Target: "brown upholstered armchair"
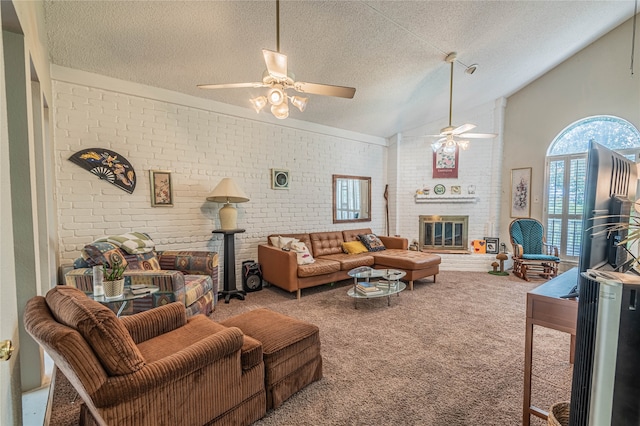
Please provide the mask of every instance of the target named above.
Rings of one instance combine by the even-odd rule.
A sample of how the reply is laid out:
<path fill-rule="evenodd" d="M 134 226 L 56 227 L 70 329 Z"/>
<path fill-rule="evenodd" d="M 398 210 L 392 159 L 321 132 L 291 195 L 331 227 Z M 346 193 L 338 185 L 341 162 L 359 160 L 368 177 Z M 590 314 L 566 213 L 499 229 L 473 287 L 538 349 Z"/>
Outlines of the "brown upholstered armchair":
<path fill-rule="evenodd" d="M 44 296 L 33 297 L 27 304 L 24 315 L 25 328 L 52 358 L 59 369 L 69 380 L 84 402 L 81 414 L 81 424 L 118 425 L 147 425 L 170 424 L 190 425 L 221 424 L 247 425 L 262 417 L 266 410 L 262 348 L 261 343 L 245 335 L 238 328 L 221 326 L 200 314 L 187 319 L 184 304 L 176 302 L 128 317 L 117 318 L 111 310 L 87 297 L 81 290 L 67 286 L 56 286 Z"/>

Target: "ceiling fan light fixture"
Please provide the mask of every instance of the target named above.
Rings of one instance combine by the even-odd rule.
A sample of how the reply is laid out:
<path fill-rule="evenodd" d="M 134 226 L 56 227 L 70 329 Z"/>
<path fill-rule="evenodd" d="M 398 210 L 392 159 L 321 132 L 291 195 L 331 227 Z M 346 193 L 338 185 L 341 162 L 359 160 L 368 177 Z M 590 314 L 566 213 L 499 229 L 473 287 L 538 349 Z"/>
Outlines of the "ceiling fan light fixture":
<path fill-rule="evenodd" d="M 267 98 L 264 96 L 260 96 L 255 98 L 250 99 L 251 104 L 254 109 L 255 109 L 256 113 L 259 113 L 267 104 Z"/>
<path fill-rule="evenodd" d="M 460 149 L 465 150 L 469 147 L 469 141 L 465 140 L 461 141 L 457 141 L 457 144 Z"/>
<path fill-rule="evenodd" d="M 289 108 L 287 102 L 285 101 L 286 102 L 282 102 L 278 105 L 272 105 L 271 107 L 271 111 L 274 116 L 279 119 L 286 119 L 289 115 Z"/>
<path fill-rule="evenodd" d="M 275 106 L 282 104 L 285 99 L 286 96 L 281 85 L 277 85 L 269 91 L 268 96 L 269 103 Z"/>
<path fill-rule="evenodd" d="M 297 96 L 293 96 L 289 98 L 293 106 L 294 105 L 295 106 L 302 112 L 305 110 L 308 102 L 308 98 Z"/>

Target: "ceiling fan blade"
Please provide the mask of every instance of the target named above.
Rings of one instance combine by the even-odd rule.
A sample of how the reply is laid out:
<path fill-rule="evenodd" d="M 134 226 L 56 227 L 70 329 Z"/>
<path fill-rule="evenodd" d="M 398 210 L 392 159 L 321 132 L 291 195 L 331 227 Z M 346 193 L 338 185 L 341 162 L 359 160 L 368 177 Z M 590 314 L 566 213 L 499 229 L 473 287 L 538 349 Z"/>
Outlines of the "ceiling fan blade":
<path fill-rule="evenodd" d="M 242 83 L 220 84 L 202 84 L 196 86 L 202 89 L 216 89 L 239 88 L 253 88 L 266 87 L 268 86 L 261 82 L 253 82 L 249 83 Z"/>
<path fill-rule="evenodd" d="M 493 138 L 497 136 L 497 134 L 489 133 L 465 133 L 459 135 L 460 137 L 469 138 L 487 138 L 485 139 Z"/>
<path fill-rule="evenodd" d="M 271 51 L 271 50 L 264 49 L 262 50 L 266 66 L 268 72 L 273 78 L 280 79 L 286 79 L 288 76 L 287 56 L 278 52 Z"/>
<path fill-rule="evenodd" d="M 470 130 L 474 129 L 476 126 L 472 124 L 467 124 L 464 124 L 454 129 L 453 129 L 451 133 L 454 135 L 459 135 Z"/>
<path fill-rule="evenodd" d="M 303 82 L 294 82 L 294 89 L 299 92 L 329 96 L 339 97 L 351 99 L 354 97 L 356 89 L 351 87 L 338 86 Z"/>

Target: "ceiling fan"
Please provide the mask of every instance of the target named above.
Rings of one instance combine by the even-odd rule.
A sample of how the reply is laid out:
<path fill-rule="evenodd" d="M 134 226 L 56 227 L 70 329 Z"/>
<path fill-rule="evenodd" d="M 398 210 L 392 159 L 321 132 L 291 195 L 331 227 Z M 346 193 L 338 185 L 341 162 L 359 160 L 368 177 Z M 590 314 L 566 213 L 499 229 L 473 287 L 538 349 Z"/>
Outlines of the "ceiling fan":
<path fill-rule="evenodd" d="M 295 81 L 295 77 L 288 69 L 287 56 L 280 52 L 279 15 L 279 0 L 276 0 L 276 27 L 277 51 L 262 49 L 266 69 L 260 82 L 221 84 L 204 84 L 196 86 L 203 89 L 250 88 L 269 88 L 267 96 L 262 95 L 249 100 L 253 107 L 258 113 L 270 103 L 272 113 L 276 118 L 283 119 L 287 118 L 289 114 L 288 100 L 302 112 L 305 110 L 308 101 L 306 97 L 288 95 L 286 90 L 291 89 L 301 93 L 314 94 L 352 99 L 354 97 L 356 88 Z"/>
<path fill-rule="evenodd" d="M 477 126 L 469 123 L 456 127 L 452 126 L 452 105 L 453 83 L 453 73 L 454 63 L 457 57 L 456 52 L 450 52 L 444 60 L 450 64 L 450 84 L 449 121 L 448 126 L 441 129 L 440 135 L 427 135 L 427 137 L 437 137 L 438 139 L 431 144 L 434 152 L 438 151 L 439 149 L 443 148 L 445 152 L 455 152 L 457 146 L 464 151 L 469 147 L 469 141 L 464 139 L 483 138 L 494 138 L 498 134 L 488 133 L 467 133 Z M 477 66 L 475 64 L 472 70 L 467 72 L 473 73 Z"/>

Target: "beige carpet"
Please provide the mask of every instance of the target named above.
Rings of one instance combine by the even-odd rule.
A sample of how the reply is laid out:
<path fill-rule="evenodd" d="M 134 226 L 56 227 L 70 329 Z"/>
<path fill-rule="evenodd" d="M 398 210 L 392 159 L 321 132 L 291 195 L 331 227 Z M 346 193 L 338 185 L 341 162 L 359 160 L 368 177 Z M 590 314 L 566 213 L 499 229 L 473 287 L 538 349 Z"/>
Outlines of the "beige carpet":
<path fill-rule="evenodd" d="M 346 282 L 305 290 L 299 302 L 294 295 L 273 287 L 249 294 L 244 302 L 234 299 L 228 304 L 220 303 L 212 316 L 216 321 L 259 307 L 264 307 L 317 324 L 320 328 L 325 377 L 294 395 L 279 408 L 268 413 L 257 425 L 519 425 L 522 420 L 522 399 L 526 292 L 544 282 L 529 283 L 512 276 L 503 277 L 471 272 L 441 272 L 435 284 L 429 279 L 416 283 L 413 293 L 407 290 L 392 299 L 390 308 L 384 299 L 359 301 L 357 310 L 346 292 L 350 283 Z M 535 405 L 547 409 L 555 402 L 570 399 L 571 367 L 568 362 L 570 335 L 539 327 L 534 329 L 534 367 L 533 400 Z M 76 393 L 59 373 L 56 379 L 51 425 L 77 425 L 79 401 L 71 403 Z M 532 417 L 532 425 L 546 425 L 545 421 Z"/>

